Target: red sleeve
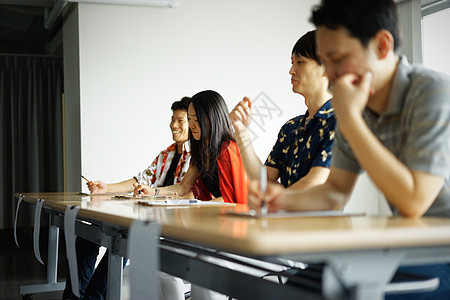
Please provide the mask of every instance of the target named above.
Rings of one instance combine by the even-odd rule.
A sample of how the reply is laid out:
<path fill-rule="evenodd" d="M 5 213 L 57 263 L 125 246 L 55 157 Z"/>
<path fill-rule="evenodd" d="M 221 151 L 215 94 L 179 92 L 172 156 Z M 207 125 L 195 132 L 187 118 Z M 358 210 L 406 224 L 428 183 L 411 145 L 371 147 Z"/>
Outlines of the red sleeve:
<path fill-rule="evenodd" d="M 225 202 L 229 202 L 243 204 L 247 204 L 248 188 L 249 181 L 243 165 L 238 147 L 233 141 L 223 143 L 218 160 L 217 158 L 218 167 L 219 185 L 222 196 Z"/>

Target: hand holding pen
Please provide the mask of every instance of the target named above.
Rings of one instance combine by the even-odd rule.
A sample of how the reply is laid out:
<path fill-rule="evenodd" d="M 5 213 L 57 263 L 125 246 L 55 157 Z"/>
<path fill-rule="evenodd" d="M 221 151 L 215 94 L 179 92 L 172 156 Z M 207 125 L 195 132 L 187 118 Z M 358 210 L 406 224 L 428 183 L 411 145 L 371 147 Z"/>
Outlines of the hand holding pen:
<path fill-rule="evenodd" d="M 81 174 L 81 178 L 87 181 L 87 183 L 86 184 L 91 193 L 95 193 L 92 191 L 95 190 L 95 186 L 92 181 L 88 180 L 87 178 L 82 175 Z"/>
<path fill-rule="evenodd" d="M 82 175 L 80 176 L 89 183 L 90 181 L 91 183 L 91 181 L 87 179 L 87 178 Z"/>
<path fill-rule="evenodd" d="M 262 210 L 263 205 L 266 207 L 268 212 L 275 212 L 281 209 L 286 209 L 285 204 L 284 194 L 285 190 L 283 186 L 279 183 L 275 182 L 270 182 L 266 181 L 259 179 L 261 180 L 252 180 L 249 185 L 248 204 L 250 209 L 258 212 Z M 263 170 L 260 174 L 260 178 L 262 174 Z"/>
<path fill-rule="evenodd" d="M 142 179 L 142 174 L 140 171 L 138 174 L 138 186 L 139 190 L 138 191 L 138 195 L 141 196 Z"/>
<path fill-rule="evenodd" d="M 155 189 L 143 184 L 134 183 L 134 190 L 133 195 L 134 197 L 153 196 L 155 193 Z"/>
<path fill-rule="evenodd" d="M 82 175 L 81 176 L 82 178 L 87 181 L 87 186 L 91 194 L 107 193 L 107 184 L 101 181 L 91 181 Z"/>

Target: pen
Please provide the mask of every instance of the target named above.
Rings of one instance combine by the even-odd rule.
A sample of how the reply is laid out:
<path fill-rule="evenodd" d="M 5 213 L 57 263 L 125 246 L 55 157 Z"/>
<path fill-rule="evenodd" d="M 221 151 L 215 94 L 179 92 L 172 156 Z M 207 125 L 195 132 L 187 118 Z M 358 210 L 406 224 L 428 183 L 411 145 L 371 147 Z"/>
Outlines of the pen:
<path fill-rule="evenodd" d="M 263 196 L 264 197 L 261 203 L 261 214 L 262 216 L 266 216 L 268 211 L 267 204 L 266 206 L 265 199 L 265 195 L 267 188 L 267 170 L 265 166 L 263 164 L 260 169 L 260 189 Z"/>
<path fill-rule="evenodd" d="M 91 181 L 87 179 L 87 178 L 82 175 L 80 176 L 89 183 L 90 181 L 91 183 Z"/>
<path fill-rule="evenodd" d="M 138 174 L 138 182 L 140 188 L 142 181 L 142 175 L 140 171 Z M 138 191 L 139 197 L 141 194 L 141 190 Z"/>

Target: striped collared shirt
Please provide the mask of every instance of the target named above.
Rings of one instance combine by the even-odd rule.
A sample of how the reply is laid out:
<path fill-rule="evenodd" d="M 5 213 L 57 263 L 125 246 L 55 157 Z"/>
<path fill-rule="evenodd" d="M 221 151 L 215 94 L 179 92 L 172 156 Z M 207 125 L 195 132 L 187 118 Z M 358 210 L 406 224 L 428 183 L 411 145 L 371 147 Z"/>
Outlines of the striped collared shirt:
<path fill-rule="evenodd" d="M 381 142 L 387 148 L 402 162 L 411 170 L 424 172 L 440 176 L 445 179 L 445 184 L 434 202 L 425 215 L 441 216 L 450 217 L 450 185 L 449 181 L 450 169 L 450 77 L 441 73 L 423 68 L 410 65 L 405 57 L 401 57 L 393 83 L 387 108 L 380 116 L 366 108 L 362 115 L 369 127 Z M 335 143 L 333 149 L 332 166 L 356 173 L 361 172 L 361 168 L 345 139 L 339 131 L 339 126 L 337 126 Z M 394 214 L 398 213 L 395 208 L 391 206 Z"/>

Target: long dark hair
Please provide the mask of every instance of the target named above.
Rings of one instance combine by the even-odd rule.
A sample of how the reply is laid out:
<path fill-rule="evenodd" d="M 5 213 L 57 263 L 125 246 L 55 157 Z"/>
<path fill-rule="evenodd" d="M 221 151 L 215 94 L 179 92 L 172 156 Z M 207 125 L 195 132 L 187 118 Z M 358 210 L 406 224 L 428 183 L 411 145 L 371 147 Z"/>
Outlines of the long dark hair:
<path fill-rule="evenodd" d="M 211 90 L 207 90 L 198 93 L 193 96 L 190 103 L 193 104 L 201 131 L 201 136 L 200 140 L 195 140 L 192 135 L 191 131 L 189 131 L 189 137 L 191 145 L 191 161 L 199 170 L 203 178 L 214 179 L 215 174 L 217 174 L 217 159 L 220 153 L 220 150 L 224 142 L 231 141 L 235 141 L 230 120 L 228 116 L 229 112 L 225 102 L 220 94 Z M 210 157 L 207 162 L 206 157 Z"/>

